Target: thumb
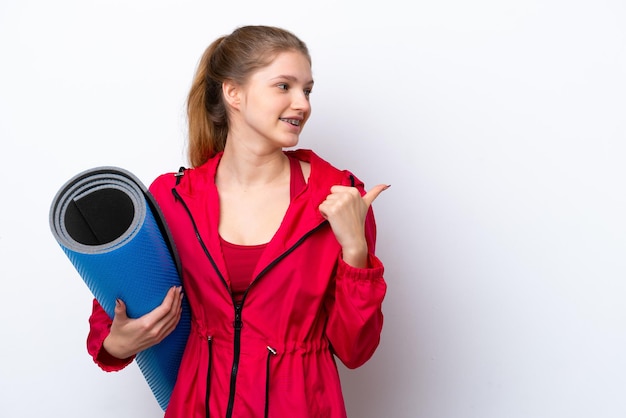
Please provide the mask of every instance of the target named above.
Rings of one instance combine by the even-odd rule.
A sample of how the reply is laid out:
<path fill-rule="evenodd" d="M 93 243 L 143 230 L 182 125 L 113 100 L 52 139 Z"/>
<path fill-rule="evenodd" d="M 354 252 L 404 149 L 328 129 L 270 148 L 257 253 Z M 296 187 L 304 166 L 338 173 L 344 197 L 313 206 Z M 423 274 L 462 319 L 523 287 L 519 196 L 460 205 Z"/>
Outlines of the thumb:
<path fill-rule="evenodd" d="M 372 204 L 372 203 L 379 195 L 379 194 L 390 187 L 390 185 L 382 184 L 378 184 L 380 185 L 375 186 L 366 193 L 363 197 L 363 199 L 368 207 Z"/>
<path fill-rule="evenodd" d="M 128 319 L 126 310 L 126 306 L 124 302 L 122 300 L 118 298 L 115 304 L 114 313 L 116 317 L 122 320 Z"/>

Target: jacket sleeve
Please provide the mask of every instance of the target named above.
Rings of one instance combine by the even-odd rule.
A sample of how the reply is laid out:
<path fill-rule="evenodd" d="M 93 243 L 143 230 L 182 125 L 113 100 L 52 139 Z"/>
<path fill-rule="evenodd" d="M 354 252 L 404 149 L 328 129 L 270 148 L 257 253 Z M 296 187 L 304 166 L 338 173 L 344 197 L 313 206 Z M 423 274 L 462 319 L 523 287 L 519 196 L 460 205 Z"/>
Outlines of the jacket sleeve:
<path fill-rule="evenodd" d="M 376 230 L 373 213 L 370 208 L 366 221 L 366 235 L 369 251 L 367 268 L 355 268 L 346 263 L 339 257 L 334 283 L 330 288 L 326 306 L 329 317 L 326 330 L 326 334 L 336 355 L 347 367 L 352 369 L 361 366 L 372 356 L 379 344 L 383 323 L 382 304 L 386 291 L 386 283 L 383 276 L 384 270 L 383 264 L 374 254 Z"/>
<path fill-rule="evenodd" d="M 94 297 L 93 302 L 92 314 L 89 319 L 90 329 L 87 339 L 87 348 L 88 352 L 92 357 L 95 363 L 103 370 L 109 372 L 118 371 L 124 368 L 134 360 L 134 356 L 126 359 L 119 359 L 111 355 L 104 349 L 103 344 L 104 340 L 109 334 L 112 321 L 96 299 Z"/>

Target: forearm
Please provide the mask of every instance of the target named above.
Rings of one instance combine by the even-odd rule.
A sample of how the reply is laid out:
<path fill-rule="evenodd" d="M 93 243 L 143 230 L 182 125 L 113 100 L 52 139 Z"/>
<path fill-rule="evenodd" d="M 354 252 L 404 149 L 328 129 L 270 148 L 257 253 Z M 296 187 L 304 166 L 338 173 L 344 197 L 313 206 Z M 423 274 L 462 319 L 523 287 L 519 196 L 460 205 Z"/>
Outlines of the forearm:
<path fill-rule="evenodd" d="M 105 340 L 110 334 L 110 329 L 112 321 L 94 298 L 92 313 L 89 319 L 90 328 L 86 343 L 88 352 L 92 357 L 94 362 L 103 370 L 108 372 L 113 371 L 118 371 L 122 369 L 132 362 L 133 358 L 118 358 L 110 354 L 103 345 Z"/>
<path fill-rule="evenodd" d="M 129 345 L 124 339 L 110 333 L 106 337 L 103 342 L 102 347 L 109 355 L 122 361 L 132 360 L 139 350 L 135 349 Z"/>
<path fill-rule="evenodd" d="M 352 368 L 358 367 L 369 359 L 379 344 L 383 323 L 382 304 L 386 291 L 386 284 L 383 277 L 383 265 L 371 252 L 366 263 L 372 267 L 365 269 L 359 269 L 340 262 L 334 288 L 328 302 L 327 307 L 329 318 L 326 333 L 337 356 L 347 367 Z"/>

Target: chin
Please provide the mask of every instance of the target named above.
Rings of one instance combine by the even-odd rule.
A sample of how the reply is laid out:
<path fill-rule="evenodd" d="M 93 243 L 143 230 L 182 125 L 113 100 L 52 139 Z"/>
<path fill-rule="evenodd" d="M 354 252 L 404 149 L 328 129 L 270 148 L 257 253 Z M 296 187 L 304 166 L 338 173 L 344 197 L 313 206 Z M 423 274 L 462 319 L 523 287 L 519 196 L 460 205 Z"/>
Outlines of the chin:
<path fill-rule="evenodd" d="M 285 141 L 281 141 L 281 146 L 284 148 L 291 148 L 297 146 L 299 142 L 299 138 L 297 136 L 297 138 Z"/>

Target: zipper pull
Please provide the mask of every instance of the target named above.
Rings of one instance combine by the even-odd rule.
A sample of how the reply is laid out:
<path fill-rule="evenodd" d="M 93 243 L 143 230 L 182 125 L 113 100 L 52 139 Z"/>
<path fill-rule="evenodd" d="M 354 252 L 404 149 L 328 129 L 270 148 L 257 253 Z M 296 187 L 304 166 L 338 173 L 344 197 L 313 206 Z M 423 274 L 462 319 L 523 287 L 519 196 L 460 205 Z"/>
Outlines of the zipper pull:
<path fill-rule="evenodd" d="M 241 304 L 237 304 L 235 307 L 235 318 L 233 324 L 233 328 L 234 326 L 235 330 L 239 330 L 243 327 L 243 323 L 241 319 L 242 308 Z"/>
<path fill-rule="evenodd" d="M 176 177 L 176 184 L 177 186 L 180 182 L 182 176 L 184 176 L 184 173 L 186 169 L 184 166 L 181 166 L 178 172 L 173 175 Z"/>

